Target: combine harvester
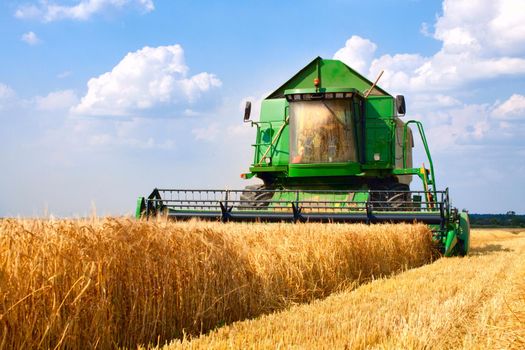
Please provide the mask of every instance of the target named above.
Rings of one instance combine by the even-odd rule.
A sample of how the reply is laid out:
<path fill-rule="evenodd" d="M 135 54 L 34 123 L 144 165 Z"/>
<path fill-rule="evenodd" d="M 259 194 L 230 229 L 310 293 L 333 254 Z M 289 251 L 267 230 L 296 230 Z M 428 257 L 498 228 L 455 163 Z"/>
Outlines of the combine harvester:
<path fill-rule="evenodd" d="M 450 205 L 448 189 L 437 191 L 432 160 L 421 121 L 412 120 L 403 123 L 400 118 L 405 114 L 404 96 L 392 96 L 378 86 L 367 79 L 340 61 L 323 59 L 318 57 L 271 94 L 262 102 L 259 122 L 250 120 L 251 103 L 247 102 L 243 121 L 257 127 L 254 160 L 249 172 L 241 175 L 246 180 L 257 176 L 264 184 L 248 186 L 243 190 L 210 190 L 154 189 L 150 196 L 138 198 L 136 217 L 148 217 L 161 214 L 176 219 L 196 218 L 227 221 L 383 223 L 418 222 L 429 224 L 444 256 L 465 255 L 469 252 L 470 225 L 467 213 L 458 211 Z M 413 136 L 410 125 L 417 129 L 425 150 L 429 167 L 413 168 L 412 163 Z M 414 175 L 421 179 L 423 191 L 410 191 L 409 186 Z"/>

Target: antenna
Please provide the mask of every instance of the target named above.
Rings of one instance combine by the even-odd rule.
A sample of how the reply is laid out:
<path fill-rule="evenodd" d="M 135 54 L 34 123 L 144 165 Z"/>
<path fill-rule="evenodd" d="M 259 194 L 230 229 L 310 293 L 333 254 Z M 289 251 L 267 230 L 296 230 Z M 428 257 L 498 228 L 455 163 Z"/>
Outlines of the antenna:
<path fill-rule="evenodd" d="M 382 75 L 383 75 L 384 71 L 383 69 L 379 74 L 375 81 L 372 85 L 370 89 L 367 92 L 364 97 L 367 98 L 369 98 L 368 97 L 377 84 Z"/>

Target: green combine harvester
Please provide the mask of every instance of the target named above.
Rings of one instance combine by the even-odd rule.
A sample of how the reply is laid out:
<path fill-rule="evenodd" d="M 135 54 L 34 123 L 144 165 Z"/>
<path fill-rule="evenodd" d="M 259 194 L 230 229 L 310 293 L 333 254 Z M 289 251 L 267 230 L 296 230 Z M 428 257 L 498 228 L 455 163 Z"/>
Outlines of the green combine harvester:
<path fill-rule="evenodd" d="M 422 124 L 417 120 L 401 121 L 406 109 L 403 95 L 394 97 L 378 86 L 370 81 L 340 61 L 317 58 L 268 96 L 262 103 L 259 122 L 250 120 L 251 103 L 247 102 L 243 121 L 257 127 L 253 165 L 241 177 L 247 179 L 258 177 L 263 184 L 247 186 L 244 190 L 214 190 L 154 189 L 150 196 L 138 198 L 136 217 L 148 217 L 162 214 L 175 219 L 196 218 L 227 221 L 375 223 L 421 222 L 430 226 L 444 256 L 465 255 L 469 252 L 470 225 L 467 213 L 458 211 L 450 205 L 448 189 L 437 191 L 432 160 Z M 412 167 L 413 136 L 411 126 L 418 132 L 425 150 L 429 167 Z M 410 191 L 410 184 L 414 175 L 422 181 L 422 191 Z"/>

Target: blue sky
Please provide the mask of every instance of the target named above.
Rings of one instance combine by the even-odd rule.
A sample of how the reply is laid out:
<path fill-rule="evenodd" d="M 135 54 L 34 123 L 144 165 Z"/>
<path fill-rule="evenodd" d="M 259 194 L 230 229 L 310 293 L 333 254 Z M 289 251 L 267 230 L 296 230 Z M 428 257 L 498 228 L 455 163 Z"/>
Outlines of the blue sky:
<path fill-rule="evenodd" d="M 449 187 L 454 205 L 475 212 L 525 212 L 525 81 L 525 13 L 520 0 L 491 0 L 419 1 L 415 0 L 351 1 L 243 1 L 79 0 L 17 1 L 7 0 L 0 3 L 0 121 L 0 155 L 3 165 L 0 175 L 0 216 L 53 214 L 61 216 L 86 215 L 94 205 L 101 216 L 132 213 L 137 195 L 147 194 L 155 187 L 241 188 L 246 184 L 238 175 L 249 167 L 254 132 L 242 122 L 242 102 L 250 98 L 256 107 L 260 100 L 315 57 L 339 58 L 373 80 L 381 70 L 385 72 L 379 84 L 393 94 L 404 93 L 408 104 L 407 118 L 423 120 L 435 163 L 438 187 Z M 416 152 L 416 163 L 425 161 L 420 150 Z"/>

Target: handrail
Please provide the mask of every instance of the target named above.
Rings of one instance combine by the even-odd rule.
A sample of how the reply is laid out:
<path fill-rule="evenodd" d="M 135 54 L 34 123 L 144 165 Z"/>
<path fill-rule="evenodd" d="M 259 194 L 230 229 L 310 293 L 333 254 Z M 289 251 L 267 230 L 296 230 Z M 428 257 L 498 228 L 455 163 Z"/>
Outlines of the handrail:
<path fill-rule="evenodd" d="M 251 145 L 253 146 L 255 151 L 254 153 L 254 157 L 252 165 L 256 165 L 257 163 L 256 162 L 260 151 L 260 147 L 262 146 L 269 145 L 271 148 L 271 143 L 265 142 L 260 142 L 261 140 L 261 134 L 260 129 L 261 131 L 261 126 L 258 124 L 268 124 L 269 128 L 273 130 L 273 125 L 271 124 L 276 122 L 274 121 L 262 121 L 256 122 L 252 121 L 252 126 L 255 125 L 257 126 L 257 134 L 256 143 Z"/>
<path fill-rule="evenodd" d="M 279 139 L 282 132 L 286 126 L 287 124 L 288 126 L 289 117 L 287 117 L 284 121 L 280 128 L 272 140 L 272 141 L 261 158 L 257 164 L 257 165 L 261 165 L 266 157 L 269 151 L 274 147 L 274 143 Z"/>
<path fill-rule="evenodd" d="M 406 145 L 407 137 L 407 131 L 409 124 L 416 124 L 422 141 L 424 146 L 428 161 L 429 161 L 430 171 L 430 175 L 432 183 L 432 191 L 435 198 L 437 195 L 436 190 L 436 186 L 434 170 L 432 158 L 430 152 L 427 141 L 423 126 L 421 122 L 416 120 L 410 120 L 405 123 L 403 137 L 403 166 L 406 170 L 407 164 L 406 166 L 407 158 L 407 149 Z"/>

